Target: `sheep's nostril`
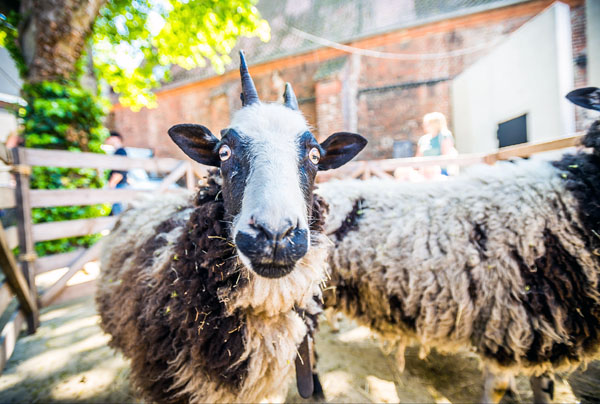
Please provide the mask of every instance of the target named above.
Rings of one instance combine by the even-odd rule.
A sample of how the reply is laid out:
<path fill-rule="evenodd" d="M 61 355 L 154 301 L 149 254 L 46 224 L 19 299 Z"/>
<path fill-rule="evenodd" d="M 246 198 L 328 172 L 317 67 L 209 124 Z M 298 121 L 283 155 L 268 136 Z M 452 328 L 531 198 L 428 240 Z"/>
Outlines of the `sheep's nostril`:
<path fill-rule="evenodd" d="M 293 226 L 290 221 L 290 223 L 289 226 L 281 232 L 280 232 L 278 237 L 277 240 L 279 241 L 284 239 L 291 235 L 291 234 L 297 227 L 298 226 Z"/>
<path fill-rule="evenodd" d="M 275 240 L 277 235 L 277 234 L 268 228 L 267 226 L 255 221 L 254 223 L 250 224 L 250 227 L 256 230 L 260 233 L 261 233 L 269 240 Z"/>
<path fill-rule="evenodd" d="M 268 240 L 276 241 L 277 242 L 291 236 L 293 232 L 297 227 L 293 225 L 291 221 L 289 221 L 277 231 L 278 230 L 273 230 L 265 224 L 264 224 L 253 219 L 253 216 L 249 222 L 249 226 L 260 234 L 262 233 L 266 238 Z"/>

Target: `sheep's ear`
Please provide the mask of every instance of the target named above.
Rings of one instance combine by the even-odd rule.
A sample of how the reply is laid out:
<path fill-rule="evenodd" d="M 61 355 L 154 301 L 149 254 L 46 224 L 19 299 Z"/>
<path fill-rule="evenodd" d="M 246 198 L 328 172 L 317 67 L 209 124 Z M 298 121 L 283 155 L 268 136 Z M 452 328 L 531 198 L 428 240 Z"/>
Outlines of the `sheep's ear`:
<path fill-rule="evenodd" d="M 573 103 L 584 108 L 589 109 L 600 111 L 600 89 L 593 87 L 587 87 L 585 88 L 580 88 L 572 91 L 566 95 L 566 98 Z"/>
<path fill-rule="evenodd" d="M 321 145 L 324 151 L 318 166 L 319 170 L 326 170 L 338 168 L 346 163 L 356 156 L 366 145 L 367 141 L 365 138 L 358 134 L 343 132 L 338 132 L 327 138 Z"/>
<path fill-rule="evenodd" d="M 210 131 L 209 129 L 201 125 L 191 124 L 180 124 L 172 127 L 168 130 L 168 134 L 184 153 L 194 160 L 202 164 L 219 167 L 221 162 L 215 149 L 219 141 Z"/>

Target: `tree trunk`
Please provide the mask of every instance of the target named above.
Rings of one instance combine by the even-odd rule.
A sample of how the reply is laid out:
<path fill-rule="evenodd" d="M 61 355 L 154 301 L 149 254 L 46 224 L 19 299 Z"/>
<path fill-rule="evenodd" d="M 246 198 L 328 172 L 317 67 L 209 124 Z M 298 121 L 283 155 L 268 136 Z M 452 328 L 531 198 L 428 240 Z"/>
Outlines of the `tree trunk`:
<path fill-rule="evenodd" d="M 20 46 L 25 63 L 28 69 L 26 81 L 34 83 L 46 80 L 52 81 L 63 78 L 68 78 L 74 73 L 76 63 L 79 59 L 84 48 L 86 39 L 90 32 L 101 7 L 107 0 L 22 0 L 21 5 Z"/>

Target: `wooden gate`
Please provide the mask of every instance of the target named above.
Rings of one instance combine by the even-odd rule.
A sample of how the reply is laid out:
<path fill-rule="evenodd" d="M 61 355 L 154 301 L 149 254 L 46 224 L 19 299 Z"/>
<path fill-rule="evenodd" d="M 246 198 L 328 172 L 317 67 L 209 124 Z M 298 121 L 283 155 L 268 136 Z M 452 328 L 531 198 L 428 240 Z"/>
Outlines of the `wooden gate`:
<path fill-rule="evenodd" d="M 28 334 L 35 332 L 39 321 L 39 309 L 61 300 L 91 294 L 95 291 L 95 280 L 67 287 L 68 281 L 87 263 L 98 258 L 102 244 L 102 239 L 87 249 L 41 257 L 36 256 L 34 246 L 36 242 L 99 233 L 112 228 L 118 218 L 114 216 L 33 224 L 31 209 L 46 207 L 88 205 L 131 201 L 143 194 L 162 192 L 178 192 L 168 188 L 185 175 L 187 189 L 192 190 L 196 184 L 196 177 L 206 174 L 201 168 L 193 167 L 190 162 L 169 158 L 137 159 L 120 156 L 23 148 L 17 148 L 12 150 L 0 149 L 0 158 L 8 164 L 7 168 L 15 177 L 15 187 L 0 187 L 0 209 L 16 208 L 17 225 L 4 230 L 0 224 L 0 265 L 7 279 L 0 285 L 0 314 L 6 311 L 15 295 L 19 304 L 0 334 L 0 373 L 12 353 L 22 325 L 26 322 Z M 30 190 L 29 177 L 34 166 L 127 171 L 138 168 L 164 175 L 157 190 L 112 189 Z M 67 268 L 66 272 L 53 284 L 39 294 L 36 287 L 36 276 L 60 268 Z M 15 258 L 12 251 L 19 246 L 19 255 Z"/>

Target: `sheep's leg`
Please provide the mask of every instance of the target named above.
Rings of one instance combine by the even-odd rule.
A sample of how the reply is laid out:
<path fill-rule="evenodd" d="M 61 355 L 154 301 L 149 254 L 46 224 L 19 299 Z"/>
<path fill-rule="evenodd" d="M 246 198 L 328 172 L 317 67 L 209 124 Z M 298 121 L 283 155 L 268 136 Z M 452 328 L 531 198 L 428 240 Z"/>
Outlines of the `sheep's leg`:
<path fill-rule="evenodd" d="M 484 374 L 484 390 L 481 402 L 485 404 L 497 404 L 510 389 L 513 381 L 513 376 L 508 373 L 495 374 L 486 367 Z"/>
<path fill-rule="evenodd" d="M 315 343 L 311 339 L 311 343 L 312 349 L 311 348 L 312 358 L 312 367 L 313 389 L 313 393 L 311 399 L 315 402 L 325 402 L 325 397 L 322 385 L 318 374 L 317 367 L 318 355 L 315 348 Z"/>
<path fill-rule="evenodd" d="M 331 331 L 335 333 L 339 332 L 339 317 L 337 312 L 332 308 L 328 308 L 324 310 L 325 317 L 331 329 Z"/>
<path fill-rule="evenodd" d="M 313 382 L 314 388 L 313 393 L 311 399 L 316 402 L 323 401 L 325 401 L 325 397 L 323 389 L 320 381 L 319 376 L 315 369 L 313 373 Z"/>
<path fill-rule="evenodd" d="M 407 344 L 407 343 L 406 339 L 402 338 L 398 340 L 397 349 L 395 357 L 398 368 L 398 370 L 401 374 L 404 370 L 406 361 L 405 360 L 405 352 Z"/>
<path fill-rule="evenodd" d="M 530 384 L 533 392 L 534 402 L 537 404 L 553 403 L 555 382 L 552 374 L 545 374 L 541 376 L 534 376 L 530 377 Z"/>

